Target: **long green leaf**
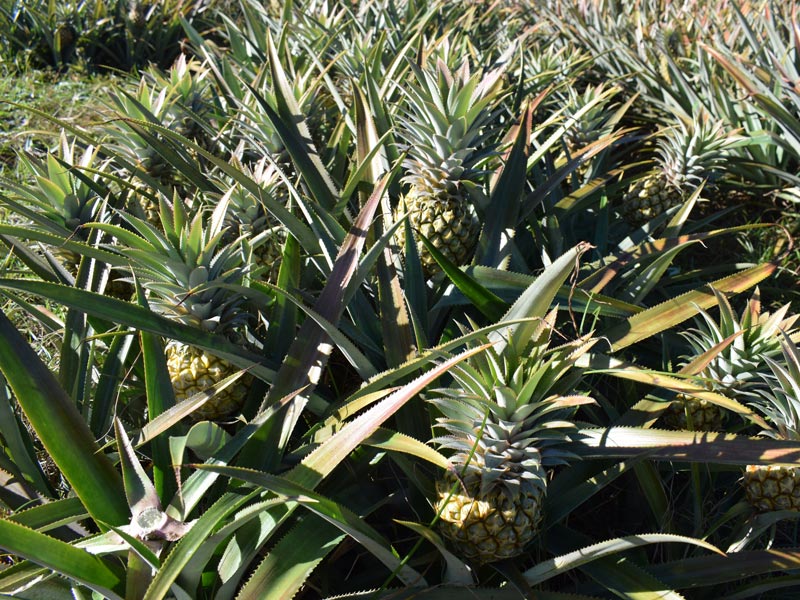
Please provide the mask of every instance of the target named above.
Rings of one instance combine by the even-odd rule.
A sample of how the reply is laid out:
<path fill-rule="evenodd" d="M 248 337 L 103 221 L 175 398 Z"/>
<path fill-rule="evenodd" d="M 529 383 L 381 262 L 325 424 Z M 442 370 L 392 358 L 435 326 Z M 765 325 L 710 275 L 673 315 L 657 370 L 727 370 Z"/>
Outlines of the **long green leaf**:
<path fill-rule="evenodd" d="M 129 510 L 126 503 L 121 479 L 110 460 L 101 451 L 91 431 L 74 404 L 26 341 L 4 314 L 0 312 L 0 367 L 23 410 L 44 446 L 94 519 L 112 524 L 122 524 L 128 521 Z"/>
<path fill-rule="evenodd" d="M 346 425 L 303 460 L 301 464 L 290 471 L 287 478 L 305 487 L 312 489 L 335 468 L 360 444 L 368 437 L 376 432 L 382 423 L 436 379 L 455 365 L 473 355 L 485 350 L 488 346 L 484 345 L 467 351 L 444 362 L 410 382 Z"/>
<path fill-rule="evenodd" d="M 717 304 L 716 296 L 709 290 L 693 290 L 635 315 L 599 335 L 607 339 L 614 351 L 619 350 L 663 331 L 697 314 L 700 309 L 707 309 Z M 738 293 L 754 286 L 774 273 L 777 268 L 776 263 L 764 263 L 713 282 L 712 286 L 722 293 Z"/>
<path fill-rule="evenodd" d="M 546 560 L 525 571 L 523 575 L 530 585 L 535 585 L 596 560 L 642 546 L 660 543 L 680 543 L 697 546 L 719 554 L 725 556 L 720 550 L 711 544 L 699 539 L 678 535 L 654 533 L 652 534 L 642 534 L 612 539 L 579 549 L 569 553 Z"/>
<path fill-rule="evenodd" d="M 329 337 L 325 330 L 311 319 L 306 319 L 298 332 L 280 369 L 272 381 L 272 385 L 262 405 L 262 411 L 279 399 L 301 388 L 311 391 L 317 385 L 319 376 L 326 363 L 331 350 Z M 332 272 L 315 305 L 315 311 L 334 325 L 338 323 L 340 317 L 344 310 L 343 302 L 345 290 L 355 273 L 361 251 L 366 243 L 367 232 L 389 179 L 387 174 L 375 189 L 369 201 L 360 212 L 340 250 Z M 278 451 L 266 457 L 262 447 L 272 434 L 272 428 L 278 426 L 278 419 L 269 421 L 263 430 L 257 434 L 242 453 L 241 464 L 266 466 L 264 462 L 275 461 L 284 447 L 306 401 L 307 391 L 288 408 L 289 414 L 277 441 Z"/>
<path fill-rule="evenodd" d="M 293 482 L 286 478 L 246 469 L 213 465 L 195 465 L 199 468 L 214 471 L 231 478 L 236 478 L 254 484 L 298 503 L 343 531 L 363 546 L 388 568 L 396 573 L 400 580 L 406 585 L 426 585 L 424 578 L 412 568 L 403 564 L 390 547 L 387 541 L 371 526 L 347 508 L 338 503 Z"/>
<path fill-rule="evenodd" d="M 679 589 L 693 589 L 740 581 L 745 578 L 774 573 L 781 573 L 787 570 L 796 570 L 800 568 L 800 550 L 793 548 L 771 549 L 736 552 L 724 556 L 714 555 L 693 557 L 650 566 L 648 571 L 672 587 Z"/>
<path fill-rule="evenodd" d="M 144 600 L 160 600 L 168 595 L 171 587 L 181 574 L 183 568 L 199 550 L 202 545 L 206 543 L 225 517 L 240 507 L 256 494 L 241 494 L 227 493 L 215 502 L 194 524 L 187 534 L 182 537 L 162 563 L 161 569 L 157 572 L 144 596 Z"/>
<path fill-rule="evenodd" d="M 309 575 L 319 564 L 344 539 L 345 534 L 328 522 L 318 517 L 309 516 L 298 523 L 272 548 L 267 556 L 258 566 L 239 593 L 236 600 L 292 600 L 306 581 Z"/>
<path fill-rule="evenodd" d="M 68 544 L 5 519 L 0 519 L 0 545 L 8 552 L 23 557 L 90 588 L 111 600 L 123 600 L 125 587 L 124 578 L 122 573 L 102 559 Z"/>
<path fill-rule="evenodd" d="M 645 453 L 653 460 L 661 460 L 740 465 L 757 464 L 800 464 L 800 442 L 743 436 L 727 433 L 676 431 L 619 427 L 601 429 L 580 429 L 577 435 L 579 441 L 568 443 L 565 448 L 584 458 L 626 458 Z"/>
<path fill-rule="evenodd" d="M 506 345 L 510 344 L 514 353 L 518 355 L 522 353 L 524 347 L 529 341 L 534 331 L 539 325 L 537 318 L 543 318 L 549 309 L 554 297 L 571 272 L 576 270 L 579 258 L 591 246 L 583 241 L 565 253 L 545 269 L 525 291 L 503 317 L 502 322 L 506 322 L 521 319 L 531 319 L 491 333 L 488 336 L 498 354 L 502 355 Z"/>

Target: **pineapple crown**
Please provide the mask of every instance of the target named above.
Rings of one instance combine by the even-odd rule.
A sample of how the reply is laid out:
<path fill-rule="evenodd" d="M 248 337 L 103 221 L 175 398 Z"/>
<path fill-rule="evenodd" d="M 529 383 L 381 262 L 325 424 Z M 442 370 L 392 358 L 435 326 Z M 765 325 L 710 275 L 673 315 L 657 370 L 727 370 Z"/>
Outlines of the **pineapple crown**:
<path fill-rule="evenodd" d="M 544 489 L 543 467 L 566 463 L 572 456 L 559 446 L 568 440 L 576 428 L 570 418 L 578 405 L 594 402 L 591 398 L 573 392 L 581 377 L 581 370 L 575 367 L 576 360 L 594 344 L 593 340 L 583 338 L 551 349 L 550 344 L 556 314 L 556 309 L 540 322 L 529 342 L 521 353 L 516 352 L 513 344 L 507 344 L 500 353 L 491 347 L 450 371 L 456 383 L 448 388 L 437 390 L 429 401 L 439 409 L 443 416 L 437 419 L 437 426 L 448 433 L 432 440 L 442 448 L 455 450 L 450 461 L 469 487 L 478 482 L 483 493 L 498 485 L 513 487 L 524 482 Z M 490 336 L 478 338 L 481 343 L 490 342 Z"/>
<path fill-rule="evenodd" d="M 771 313 L 762 313 L 758 288 L 753 294 L 738 319 L 728 300 L 720 291 L 713 289 L 719 308 L 719 321 L 714 320 L 706 310 L 700 310 L 700 321 L 697 328 L 682 334 L 693 348 L 696 357 L 711 351 L 713 356 L 702 370 L 701 374 L 713 390 L 730 395 L 745 392 L 764 385 L 760 376 L 767 368 L 768 360 L 780 355 L 783 336 L 797 334 L 798 330 L 795 325 L 799 315 L 787 316 L 788 304 Z M 729 340 L 732 336 L 737 336 L 714 355 L 714 348 Z"/>
<path fill-rule="evenodd" d="M 142 76 L 133 95 L 126 92 L 115 93 L 111 96 L 112 108 L 123 117 L 152 123 L 170 129 L 190 139 L 198 139 L 205 133 L 199 118 L 207 112 L 208 105 L 206 98 L 209 84 L 206 78 L 207 71 L 202 70 L 196 61 L 187 61 L 185 55 L 180 55 L 165 77 L 156 70 L 150 70 Z M 134 130 L 126 126 L 121 128 L 116 127 L 109 131 L 113 140 L 123 147 L 141 153 L 141 148 L 149 148 L 149 143 Z"/>
<path fill-rule="evenodd" d="M 596 86 L 591 85 L 587 86 L 582 95 L 573 86 L 567 87 L 565 102 L 565 116 L 575 121 L 565 133 L 566 142 L 577 149 L 610 133 L 614 128 L 610 103 L 619 91 L 619 87 L 605 91 L 602 83 Z"/>
<path fill-rule="evenodd" d="M 668 184 L 682 189 L 686 188 L 695 189 L 705 180 L 712 180 L 718 178 L 730 153 L 732 145 L 740 139 L 725 127 L 723 121 L 713 121 L 706 111 L 700 110 L 690 121 L 678 120 L 678 126 L 665 129 L 661 134 L 657 142 L 657 155 Z"/>
<path fill-rule="evenodd" d="M 404 90 L 407 100 L 407 110 L 400 119 L 401 127 L 400 134 L 408 152 L 405 166 L 409 174 L 405 180 L 412 185 L 427 176 L 444 174 L 443 179 L 452 181 L 473 178 L 478 174 L 477 165 L 493 155 L 495 149 L 483 145 L 490 134 L 488 125 L 492 115 L 491 104 L 498 98 L 498 83 L 504 69 L 500 67 L 486 74 L 471 74 L 467 61 L 452 73 L 443 60 L 439 59 L 434 68 L 422 68 L 412 63 L 411 68 L 418 82 Z"/>
<path fill-rule="evenodd" d="M 765 361 L 769 366 L 771 373 L 761 375 L 766 385 L 764 389 L 757 390 L 761 400 L 752 403 L 762 413 L 770 424 L 775 428 L 771 430 L 763 431 L 762 434 L 778 439 L 800 441 L 800 350 L 787 334 L 783 331 L 781 343 L 781 360 L 777 361 L 767 357 Z"/>
<path fill-rule="evenodd" d="M 62 130 L 59 147 L 59 155 L 49 152 L 43 162 L 31 156 L 22 154 L 19 159 L 35 177 L 38 189 L 24 190 L 28 200 L 34 203 L 50 221 L 84 238 L 86 232 L 79 230 L 82 226 L 97 219 L 98 213 L 104 200 L 100 194 L 101 188 L 98 181 L 90 179 L 85 171 L 90 168 L 96 168 L 97 149 L 92 146 L 85 147 L 80 157 L 74 141 L 70 143 Z"/>
<path fill-rule="evenodd" d="M 108 224 L 96 223 L 91 225 L 109 232 L 121 242 L 119 249 L 130 262 L 135 275 L 149 295 L 154 310 L 179 321 L 205 330 L 227 333 L 248 319 L 249 315 L 241 308 L 245 296 L 235 288 L 244 284 L 250 270 L 243 249 L 243 237 L 228 241 L 223 239 L 225 232 L 224 221 L 230 200 L 230 191 L 220 201 L 209 216 L 208 211 L 198 210 L 191 219 L 186 207 L 176 194 L 171 205 L 162 197 L 160 201 L 160 216 L 163 232 L 146 221 L 128 214 L 122 214 L 134 231 Z"/>

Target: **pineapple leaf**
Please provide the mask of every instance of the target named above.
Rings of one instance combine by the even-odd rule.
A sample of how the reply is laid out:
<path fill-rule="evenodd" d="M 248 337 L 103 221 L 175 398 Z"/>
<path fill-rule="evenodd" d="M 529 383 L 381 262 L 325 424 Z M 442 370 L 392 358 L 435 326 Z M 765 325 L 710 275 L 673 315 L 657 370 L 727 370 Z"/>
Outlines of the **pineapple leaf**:
<path fill-rule="evenodd" d="M 330 523 L 319 518 L 311 518 L 298 521 L 271 549 L 269 553 L 259 565 L 246 582 L 237 596 L 237 600 L 257 600 L 277 598 L 291 598 L 300 590 L 313 570 L 326 556 L 332 552 L 345 537 L 341 530 Z"/>
<path fill-rule="evenodd" d="M 693 290 L 632 316 L 623 323 L 601 334 L 611 345 L 612 349 L 616 351 L 648 338 L 697 314 L 700 309 L 707 309 L 716 304 L 717 300 L 715 294 L 702 290 Z M 722 293 L 738 293 L 754 286 L 772 274 L 778 268 L 776 263 L 764 263 L 715 281 L 711 285 Z"/>
<path fill-rule="evenodd" d="M 0 367 L 19 404 L 45 448 L 71 485 L 94 519 L 114 524 L 122 524 L 128 521 L 128 508 L 124 498 L 122 482 L 108 457 L 100 452 L 94 436 L 72 401 L 24 338 L 4 314 L 0 313 Z"/>
<path fill-rule="evenodd" d="M 86 586 L 98 593 L 103 597 L 112 600 L 121 600 L 125 595 L 124 575 L 118 568 L 98 557 L 64 542 L 35 531 L 6 519 L 0 519 L 0 545 L 4 550 L 32 561 L 54 572 Z M 0 578 L 0 590 L 11 582 L 3 582 Z"/>
<path fill-rule="evenodd" d="M 463 586 L 474 586 L 474 578 L 472 572 L 466 564 L 447 549 L 441 537 L 427 526 L 413 522 L 397 520 L 396 522 L 410 529 L 428 541 L 441 553 L 446 565 L 446 570 L 443 579 L 444 585 Z"/>
<path fill-rule="evenodd" d="M 499 355 L 503 355 L 508 344 L 514 355 L 521 356 L 533 333 L 539 326 L 537 318 L 542 318 L 547 312 L 554 297 L 568 276 L 576 269 L 580 256 L 591 247 L 588 243 L 582 242 L 571 249 L 546 268 L 524 292 L 504 315 L 501 322 L 505 323 L 518 319 L 534 319 L 530 321 L 520 322 L 500 330 L 489 333 L 489 339 L 494 345 L 494 351 Z"/>
<path fill-rule="evenodd" d="M 604 428 L 585 428 L 578 431 L 574 441 L 566 444 L 566 449 L 583 458 L 625 458 L 645 453 L 653 460 L 666 460 L 690 462 L 739 465 L 758 464 L 800 464 L 800 442 L 743 436 L 734 434 L 707 432 L 671 431 L 622 427 Z"/>
<path fill-rule="evenodd" d="M 424 578 L 412 568 L 402 563 L 385 539 L 361 518 L 342 505 L 296 483 L 288 477 L 281 477 L 247 469 L 206 464 L 194 466 L 200 469 L 209 470 L 231 478 L 235 478 L 269 490 L 301 505 L 340 529 L 362 545 L 388 568 L 394 572 L 407 585 L 419 584 L 426 585 Z"/>
<path fill-rule="evenodd" d="M 681 543 L 700 547 L 725 557 L 724 553 L 713 545 L 700 539 L 671 534 L 653 533 L 622 537 L 604 541 L 542 562 L 524 572 L 524 577 L 530 585 L 535 585 L 596 560 L 634 548 L 657 543 Z"/>
<path fill-rule="evenodd" d="M 119 454 L 126 497 L 134 518 L 139 514 L 148 509 L 160 509 L 160 501 L 154 486 L 147 476 L 137 457 L 129 439 L 119 419 L 115 419 L 114 424 L 115 435 Z"/>

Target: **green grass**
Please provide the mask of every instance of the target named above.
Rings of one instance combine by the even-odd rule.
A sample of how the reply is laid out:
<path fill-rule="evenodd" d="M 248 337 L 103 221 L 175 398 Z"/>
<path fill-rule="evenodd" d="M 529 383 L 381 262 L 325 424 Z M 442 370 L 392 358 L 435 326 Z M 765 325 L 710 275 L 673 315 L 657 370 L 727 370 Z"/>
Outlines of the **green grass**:
<path fill-rule="evenodd" d="M 59 73 L 35 70 L 30 70 L 22 74 L 5 72 L 0 73 L 0 96 L 4 101 L 0 103 L 0 176 L 18 180 L 20 174 L 17 169 L 16 154 L 23 151 L 40 152 L 53 145 L 58 139 L 58 131 L 51 121 L 25 108 L 30 108 L 78 126 L 86 126 L 103 118 L 104 107 L 101 100 L 115 81 L 114 76 L 90 76 L 77 70 L 69 73 Z"/>

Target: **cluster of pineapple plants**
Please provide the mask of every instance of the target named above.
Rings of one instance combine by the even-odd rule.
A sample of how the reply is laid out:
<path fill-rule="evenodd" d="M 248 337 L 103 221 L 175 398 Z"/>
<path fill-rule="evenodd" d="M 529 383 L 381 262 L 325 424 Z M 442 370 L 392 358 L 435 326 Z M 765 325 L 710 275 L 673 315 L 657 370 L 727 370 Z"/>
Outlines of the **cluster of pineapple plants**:
<path fill-rule="evenodd" d="M 283 3 L 242 0 L 203 8 L 205 28 L 181 19 L 182 43 L 171 66 L 121 74 L 103 99 L 101 120 L 79 124 L 50 117 L 53 133 L 46 150 L 19 149 L 19 176 L 2 178 L 0 237 L 9 254 L 0 277 L 0 480 L 1 594 L 13 597 L 198 598 L 612 597 L 754 597 L 793 588 L 800 557 L 791 523 L 800 513 L 800 361 L 797 298 L 781 282 L 794 280 L 791 210 L 777 224 L 759 220 L 763 212 L 789 208 L 800 181 L 800 93 L 785 82 L 797 80 L 795 16 L 782 5 L 644 0 L 633 12 L 617 1 L 498 2 L 299 0 Z M 171 3 L 136 1 L 125 12 L 129 27 L 143 33 Z M 56 358 L 45 363 L 20 314 L 59 341 Z M 745 240 L 776 241 L 753 261 L 732 254 Z"/>

